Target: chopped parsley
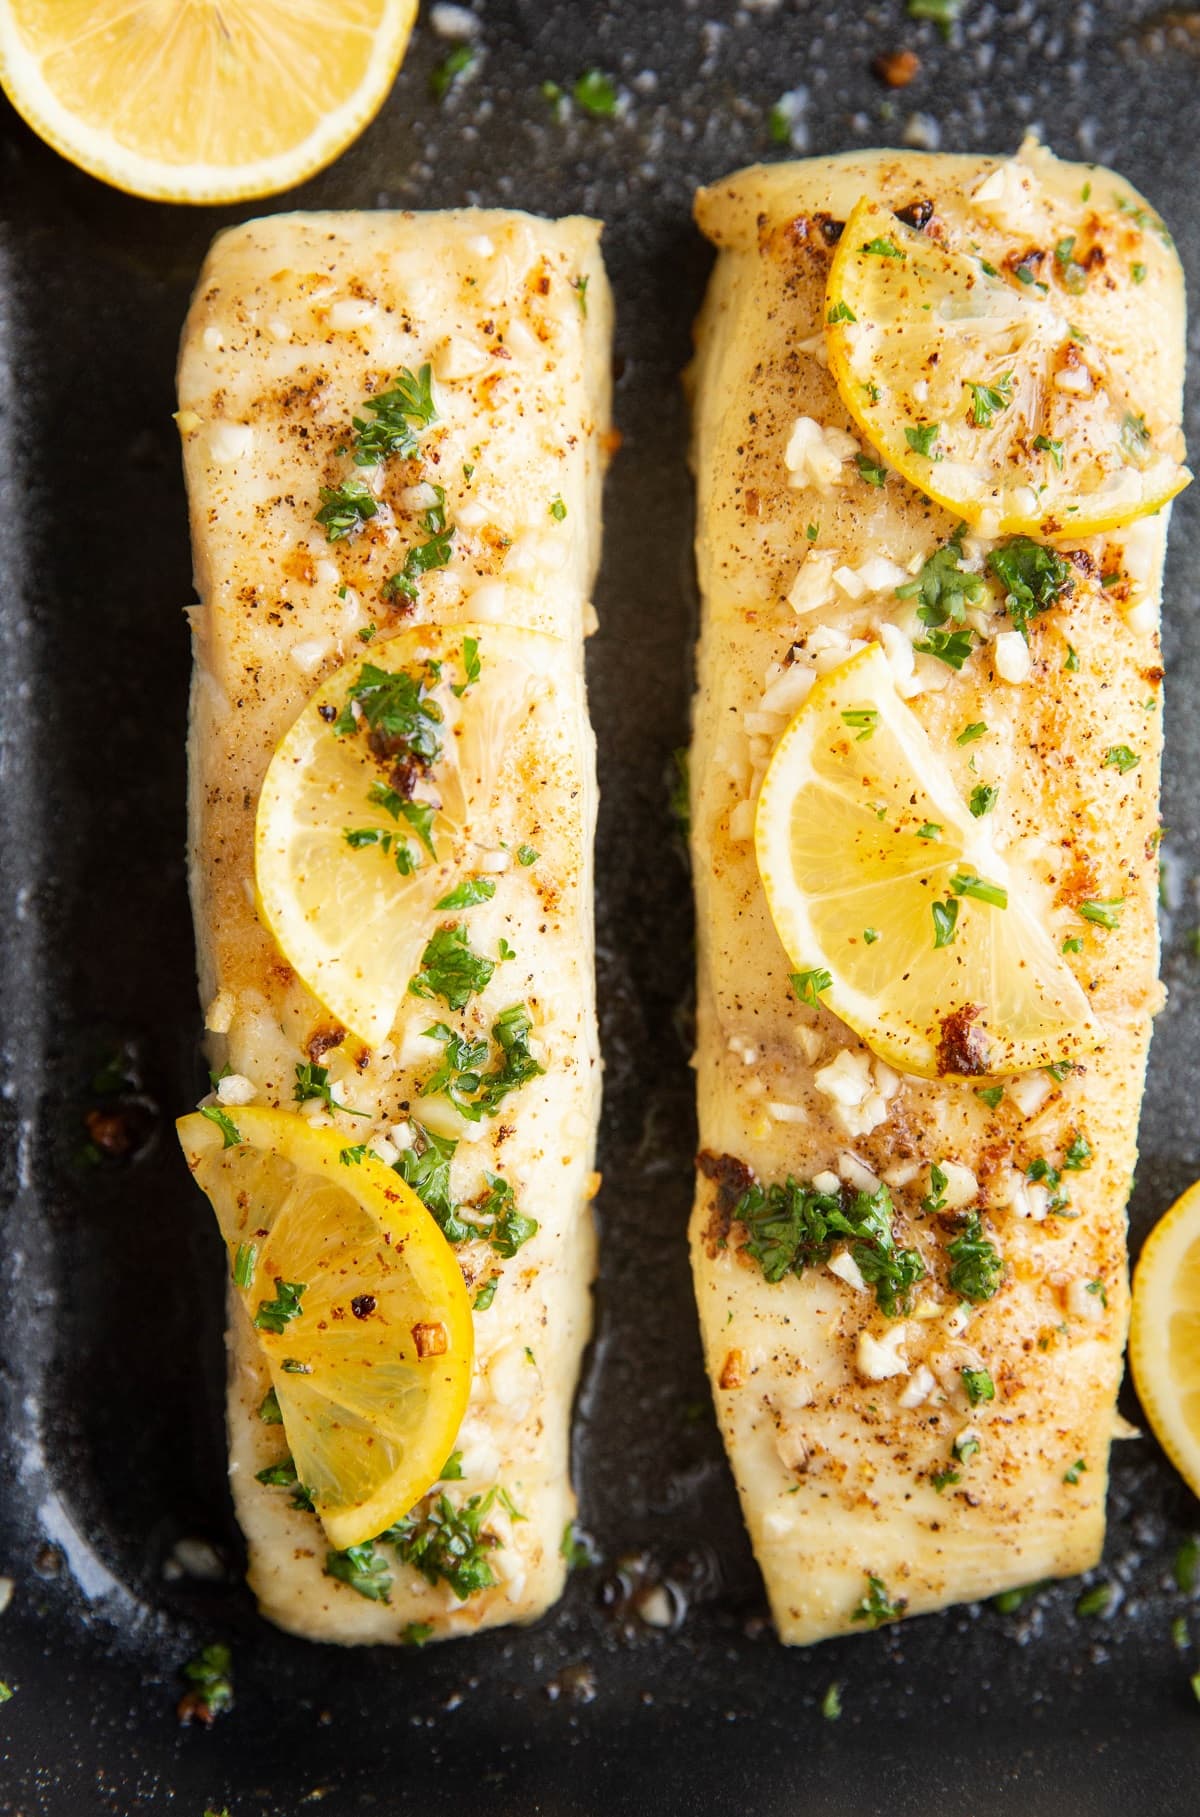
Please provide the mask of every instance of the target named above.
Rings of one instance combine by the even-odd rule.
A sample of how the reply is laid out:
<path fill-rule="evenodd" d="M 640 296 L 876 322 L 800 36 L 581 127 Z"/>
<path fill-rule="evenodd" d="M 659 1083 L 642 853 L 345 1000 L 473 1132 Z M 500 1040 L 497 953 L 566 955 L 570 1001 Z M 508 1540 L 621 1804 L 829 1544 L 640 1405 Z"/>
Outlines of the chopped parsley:
<path fill-rule="evenodd" d="M 409 994 L 426 999 L 440 997 L 451 1011 L 461 1011 L 473 995 L 484 991 L 495 970 L 495 962 L 476 952 L 470 947 L 466 932 L 459 924 L 436 929 L 427 944 L 421 958 L 421 970 L 409 981 Z"/>
<path fill-rule="evenodd" d="M 1102 900 L 1089 900 L 1080 903 L 1078 909 L 1080 916 L 1091 924 L 1110 930 L 1118 929 L 1124 905 L 1124 898 Z"/>
<path fill-rule="evenodd" d="M 396 790 L 376 781 L 371 786 L 368 796 L 371 805 L 380 807 L 398 821 L 402 820 L 412 827 L 431 857 L 437 857 L 431 829 L 438 810 L 434 803 L 418 800 L 406 799 Z M 406 841 L 387 833 L 380 834 L 376 840 L 367 836 L 373 829 L 347 830 L 344 836 L 352 846 L 376 843 L 386 852 L 394 837 L 394 857 L 397 869 L 403 875 L 410 875 L 419 862 Z"/>
<path fill-rule="evenodd" d="M 421 1622 L 409 1622 L 400 1634 L 400 1644 L 406 1646 L 422 1647 L 433 1638 L 435 1630 L 432 1624 Z"/>
<path fill-rule="evenodd" d="M 448 565 L 451 559 L 455 526 L 447 524 L 444 487 L 435 486 L 436 501 L 421 516 L 421 528 L 429 539 L 409 549 L 402 567 L 385 581 L 382 591 L 386 598 L 402 597 L 411 603 L 418 598 L 418 582 L 423 575 Z"/>
<path fill-rule="evenodd" d="M 483 1311 L 488 1309 L 493 1302 L 498 1284 L 498 1278 L 493 1276 L 477 1292 L 472 1303 L 473 1311 Z"/>
<path fill-rule="evenodd" d="M 930 1478 L 931 1484 L 940 1495 L 947 1487 L 958 1484 L 962 1479 L 959 1471 L 950 1467 L 933 1473 Z"/>
<path fill-rule="evenodd" d="M 420 1096 L 445 1095 L 464 1118 L 477 1123 L 483 1115 L 495 1116 L 506 1096 L 545 1070 L 531 1053 L 528 1040 L 532 1025 L 526 1006 L 520 1003 L 505 1009 L 492 1026 L 491 1034 L 501 1050 L 496 1062 L 486 1071 L 482 1070 L 490 1052 L 486 1039 L 469 1040 L 454 1033 L 447 1025 L 439 1023 L 424 1031 L 426 1036 L 444 1044 L 443 1062 L 420 1088 Z"/>
<path fill-rule="evenodd" d="M 460 78 L 466 77 L 476 65 L 477 51 L 469 44 L 459 44 L 452 49 L 443 61 L 432 71 L 430 79 L 430 90 L 434 99 L 439 102 L 443 101 Z"/>
<path fill-rule="evenodd" d="M 305 1283 L 290 1283 L 276 1276 L 274 1282 L 276 1292 L 273 1300 L 261 1300 L 253 1320 L 255 1328 L 280 1336 L 289 1323 L 301 1314 L 301 1298 L 307 1289 Z"/>
<path fill-rule="evenodd" d="M 1078 1484 L 1087 1469 L 1086 1461 L 1081 1456 L 1065 1472 L 1063 1478 L 1064 1483 L 1073 1486 Z"/>
<path fill-rule="evenodd" d="M 391 455 L 411 456 L 417 449 L 417 431 L 428 427 L 439 419 L 432 393 L 432 368 L 426 363 L 414 374 L 409 368 L 402 368 L 391 388 L 366 399 L 362 407 L 372 418 L 354 417 L 352 421 L 355 432 L 354 460 L 357 466 L 375 466 Z"/>
<path fill-rule="evenodd" d="M 1145 264 L 1141 262 L 1134 262 L 1131 267 L 1131 276 L 1134 283 L 1139 285 L 1144 282 L 1147 274 L 1147 268 Z"/>
<path fill-rule="evenodd" d="M 856 742 L 863 742 L 871 737 L 877 725 L 879 714 L 877 708 L 856 708 L 842 711 L 841 718 L 847 726 L 857 731 Z"/>
<path fill-rule="evenodd" d="M 827 316 L 827 324 L 834 325 L 844 322 L 849 323 L 854 323 L 858 320 L 854 313 L 845 301 L 840 300 L 829 309 Z"/>
<path fill-rule="evenodd" d="M 330 1112 L 339 1112 L 356 1117 L 369 1117 L 370 1113 L 356 1111 L 338 1102 L 333 1095 L 333 1088 L 329 1083 L 328 1068 L 313 1062 L 296 1063 L 293 1097 L 296 1102 L 301 1103 L 318 1098 Z"/>
<path fill-rule="evenodd" d="M 998 798 L 999 790 L 997 786 L 980 783 L 973 789 L 969 799 L 969 808 L 973 817 L 979 818 L 990 812 Z"/>
<path fill-rule="evenodd" d="M 1108 1613 L 1114 1599 L 1114 1591 L 1111 1584 L 1102 1583 L 1094 1586 L 1085 1592 L 1076 1602 L 1076 1614 L 1081 1617 L 1089 1617 L 1102 1616 Z"/>
<path fill-rule="evenodd" d="M 851 1620 L 865 1622 L 873 1629 L 899 1619 L 907 1606 L 907 1598 L 891 1599 L 884 1581 L 870 1573 L 867 1578 L 867 1592 L 852 1613 Z"/>
<path fill-rule="evenodd" d="M 990 882 L 970 873 L 957 873 L 950 879 L 950 888 L 955 896 L 966 896 L 1004 910 L 1008 905 L 1008 893 L 1004 887 Z"/>
<path fill-rule="evenodd" d="M 877 488 L 881 488 L 886 484 L 888 469 L 865 452 L 859 452 L 855 458 L 857 469 L 864 481 Z"/>
<path fill-rule="evenodd" d="M 379 1541 L 394 1546 L 401 1562 L 418 1570 L 430 1584 L 447 1583 L 460 1602 L 498 1582 L 487 1554 L 499 1543 L 483 1526 L 500 1492 L 493 1488 L 485 1495 L 475 1494 L 464 1505 L 456 1507 L 444 1493 L 435 1498 L 424 1515 L 409 1514 L 379 1536 Z"/>
<path fill-rule="evenodd" d="M 835 1721 L 841 1718 L 842 1712 L 842 1685 L 837 1681 L 833 1681 L 827 1688 L 821 1700 L 820 1709 L 822 1717 L 827 1721 Z"/>
<path fill-rule="evenodd" d="M 575 1570 L 599 1563 L 599 1552 L 588 1534 L 573 1519 L 564 1527 L 559 1549 L 560 1555 L 567 1563 L 568 1570 Z"/>
<path fill-rule="evenodd" d="M 282 1415 L 275 1389 L 271 1387 L 264 1396 L 257 1410 L 257 1416 L 262 1423 L 270 1425 L 282 1425 Z"/>
<path fill-rule="evenodd" d="M 488 1187 L 486 1194 L 470 1207 L 470 1234 L 486 1237 L 495 1253 L 503 1259 L 511 1259 L 526 1242 L 536 1235 L 539 1228 L 538 1221 L 519 1212 L 511 1185 L 503 1179 L 485 1170 Z"/>
<path fill-rule="evenodd" d="M 339 1151 L 339 1163 L 348 1166 L 361 1164 L 369 1151 L 366 1142 L 344 1147 Z"/>
<path fill-rule="evenodd" d="M 1003 1275 L 1003 1260 L 994 1245 L 984 1236 L 979 1212 L 973 1210 L 967 1215 L 960 1233 L 946 1248 L 951 1265 L 948 1278 L 951 1288 L 965 1299 L 977 1304 L 990 1300 L 998 1291 Z"/>
<path fill-rule="evenodd" d="M 1064 1169 L 1075 1171 L 1083 1171 L 1090 1166 L 1093 1152 L 1089 1143 L 1080 1133 L 1075 1132 L 1063 1160 Z"/>
<path fill-rule="evenodd" d="M 241 1289 L 248 1289 L 252 1286 L 257 1265 L 258 1247 L 255 1242 L 243 1242 L 238 1245 L 233 1265 L 232 1274 L 234 1284 Z"/>
<path fill-rule="evenodd" d="M 415 1139 L 412 1146 L 401 1151 L 394 1168 L 419 1197 L 450 1243 L 460 1243 L 473 1234 L 470 1228 L 458 1218 L 450 1187 L 450 1165 L 458 1145 L 455 1139 L 441 1136 L 419 1124 L 414 1124 Z"/>
<path fill-rule="evenodd" d="M 1044 434 L 1040 434 L 1034 438 L 1033 447 L 1037 451 L 1049 454 L 1057 470 L 1062 472 L 1064 461 L 1064 444 L 1062 440 L 1049 437 Z"/>
<path fill-rule="evenodd" d="M 375 1550 L 373 1542 L 367 1542 L 339 1551 L 330 1551 L 326 1554 L 325 1575 L 343 1583 L 368 1600 L 383 1603 L 388 1603 L 393 1580 L 385 1561 Z"/>
<path fill-rule="evenodd" d="M 961 746 L 973 742 L 986 734 L 987 727 L 985 722 L 972 722 L 966 726 L 956 739 L 956 743 Z"/>
<path fill-rule="evenodd" d="M 878 1305 L 888 1318 L 903 1316 L 910 1306 L 912 1287 L 926 1275 L 922 1258 L 917 1250 L 897 1248 L 892 1228 L 893 1205 L 887 1186 L 882 1184 L 874 1193 L 823 1193 L 790 1177 L 783 1183 L 751 1186 L 740 1198 L 733 1215 L 747 1230 L 744 1252 L 758 1263 L 767 1281 L 775 1285 L 791 1273 L 802 1275 L 805 1268 L 827 1262 L 839 1237 L 849 1240 L 851 1254 L 865 1281 L 874 1288 Z"/>
<path fill-rule="evenodd" d="M 935 900 L 931 905 L 931 910 L 935 932 L 934 945 L 935 949 L 945 947 L 954 943 L 959 906 L 957 899 L 951 898 L 944 902 Z"/>
<path fill-rule="evenodd" d="M 190 1688 L 186 1700 L 187 1710 L 208 1725 L 219 1715 L 232 1709 L 234 1701 L 231 1648 L 225 1643 L 212 1643 L 202 1648 L 182 1669 L 182 1676 Z"/>
<path fill-rule="evenodd" d="M 1074 255 L 1076 236 L 1070 235 L 1059 239 L 1054 248 L 1054 260 L 1064 287 L 1070 294 L 1077 295 L 1083 292 L 1087 284 L 1087 268 L 1075 260 Z"/>
<path fill-rule="evenodd" d="M 909 425 L 904 432 L 907 443 L 913 451 L 933 461 L 938 461 L 944 457 L 934 448 L 941 428 L 940 423 L 922 423 L 914 427 Z"/>
<path fill-rule="evenodd" d="M 1177 1588 L 1186 1595 L 1192 1595 L 1200 1583 L 1200 1539 L 1192 1536 L 1183 1541 L 1177 1550 L 1174 1561 L 1173 1572 Z"/>
<path fill-rule="evenodd" d="M 1143 415 L 1125 412 L 1120 433 L 1120 447 L 1127 461 L 1138 467 L 1143 466 L 1150 446 L 1150 434 Z"/>
<path fill-rule="evenodd" d="M 1002 1085 L 989 1087 L 975 1088 L 975 1094 L 990 1109 L 996 1109 L 1004 1096 L 1004 1089 Z"/>
<path fill-rule="evenodd" d="M 1103 1308 L 1108 1310 L 1108 1299 L 1105 1284 L 1102 1278 L 1098 1277 L 1086 1283 L 1085 1291 L 1098 1298 Z"/>
<path fill-rule="evenodd" d="M 293 1490 L 291 1506 L 300 1512 L 316 1512 L 311 1492 L 300 1482 L 292 1455 L 288 1454 L 277 1463 L 256 1472 L 256 1480 L 266 1486 L 289 1488 Z"/>
<path fill-rule="evenodd" d="M 618 101 L 616 86 L 611 77 L 594 68 L 579 77 L 573 86 L 572 95 L 577 104 L 589 115 L 596 118 L 610 118 L 615 115 Z"/>
<path fill-rule="evenodd" d="M 868 242 L 863 244 L 860 249 L 862 253 L 892 259 L 903 259 L 907 256 L 890 238 L 882 237 L 877 237 Z"/>
<path fill-rule="evenodd" d="M 223 1139 L 223 1149 L 238 1145 L 243 1141 L 240 1132 L 228 1113 L 219 1105 L 201 1106 L 201 1114 L 220 1129 Z"/>
<path fill-rule="evenodd" d="M 464 880 L 435 903 L 435 910 L 460 910 L 475 906 L 494 897 L 496 889 L 496 882 L 491 878 L 475 877 Z"/>
<path fill-rule="evenodd" d="M 439 677 L 431 665 L 418 672 L 385 670 L 367 661 L 348 690 L 345 704 L 332 730 L 339 738 L 357 732 L 361 718 L 391 759 L 413 759 L 427 769 L 441 757 L 442 708 L 429 695 L 429 688 Z"/>
<path fill-rule="evenodd" d="M 474 637 L 464 636 L 462 655 L 465 678 L 461 684 L 452 684 L 451 691 L 457 698 L 462 698 L 470 687 L 478 681 L 481 673 L 481 660 L 478 654 L 478 641 Z"/>
<path fill-rule="evenodd" d="M 1070 953 L 1077 954 L 1082 951 L 1082 939 L 1078 936 L 1070 936 L 1063 941 L 1062 950 L 1064 954 Z"/>
<path fill-rule="evenodd" d="M 969 1403 L 974 1406 L 993 1401 L 995 1397 L 995 1385 L 990 1372 L 985 1368 L 976 1369 L 964 1368 L 960 1372 Z"/>
<path fill-rule="evenodd" d="M 820 995 L 831 987 L 833 982 L 831 974 L 823 967 L 789 974 L 789 981 L 798 1000 L 814 1008 L 820 1008 Z"/>
<path fill-rule="evenodd" d="M 960 524 L 948 541 L 933 552 L 915 579 L 896 588 L 896 597 L 903 599 L 919 598 L 917 616 L 928 629 L 928 636 L 913 646 L 919 652 L 936 656 L 956 670 L 961 669 L 971 651 L 974 634 L 968 629 L 944 630 L 949 623 L 962 627 L 967 607 L 982 600 L 985 590 L 982 578 L 962 568 L 962 543 L 966 530 L 965 524 Z M 981 723 L 979 732 L 966 728 L 974 736 L 979 736 L 985 728 Z M 969 741 L 965 732 L 959 739 L 960 744 Z"/>
<path fill-rule="evenodd" d="M 564 521 L 567 515 L 567 507 L 561 496 L 555 496 L 549 507 L 549 514 L 555 521 L 560 522 Z"/>
<path fill-rule="evenodd" d="M 922 1210 L 928 1214 L 937 1213 L 943 1207 L 948 1183 L 948 1177 L 942 1167 L 937 1163 L 933 1163 L 930 1168 L 930 1191 L 921 1201 Z"/>
<path fill-rule="evenodd" d="M 540 855 L 534 848 L 527 843 L 523 843 L 518 849 L 517 854 L 518 863 L 525 867 L 529 867 L 536 863 Z"/>
<path fill-rule="evenodd" d="M 1063 667 L 1066 672 L 1079 673 L 1080 665 L 1078 654 L 1074 647 L 1068 644 L 1067 649 L 1067 654 L 1064 660 Z"/>
<path fill-rule="evenodd" d="M 992 384 L 967 381 L 967 387 L 972 392 L 971 419 L 976 426 L 989 427 L 995 415 L 1006 409 L 1012 401 L 1012 372 L 1005 372 Z"/>
<path fill-rule="evenodd" d="M 1140 763 L 1140 756 L 1127 745 L 1119 744 L 1108 748 L 1104 754 L 1102 767 L 1114 767 L 1122 774 L 1126 774 Z"/>
<path fill-rule="evenodd" d="M 964 1464 L 968 1462 L 981 1451 L 981 1441 L 968 1429 L 956 1437 L 952 1445 L 952 1450 L 956 1459 Z"/>
<path fill-rule="evenodd" d="M 588 315 L 587 294 L 589 279 L 589 275 L 583 275 L 571 281 L 577 295 L 577 299 L 582 317 L 586 320 Z"/>
<path fill-rule="evenodd" d="M 916 836 L 927 841 L 935 841 L 940 838 L 943 828 L 939 823 L 925 822 L 917 830 Z"/>
<path fill-rule="evenodd" d="M 321 505 L 315 515 L 315 520 L 325 528 L 327 540 L 333 542 L 347 538 L 366 521 L 375 516 L 378 510 L 378 502 L 364 481 L 352 475 L 336 488 L 320 487 Z"/>
<path fill-rule="evenodd" d="M 1034 1583 L 1009 1589 L 999 1593 L 991 1599 L 993 1607 L 1000 1613 L 1005 1615 L 1015 1613 L 1027 1602 L 1040 1592 L 1046 1586 L 1042 1580 Z"/>
<path fill-rule="evenodd" d="M 863 930 L 863 936 L 864 942 L 868 945 L 873 944 L 879 940 L 880 936 L 879 931 L 872 927 L 868 927 Z"/>
<path fill-rule="evenodd" d="M 1032 1161 L 1026 1171 L 1026 1177 L 1030 1182 L 1043 1185 L 1048 1190 L 1047 1212 L 1060 1214 L 1069 1203 L 1069 1188 L 1063 1184 L 1060 1170 L 1054 1167 L 1042 1156 Z"/>
<path fill-rule="evenodd" d="M 1071 564 L 1056 552 L 1026 536 L 1016 536 L 990 552 L 987 558 L 988 566 L 1006 588 L 1005 602 L 1014 626 L 1027 639 L 1030 620 L 1054 605 L 1063 593 L 1073 586 Z"/>

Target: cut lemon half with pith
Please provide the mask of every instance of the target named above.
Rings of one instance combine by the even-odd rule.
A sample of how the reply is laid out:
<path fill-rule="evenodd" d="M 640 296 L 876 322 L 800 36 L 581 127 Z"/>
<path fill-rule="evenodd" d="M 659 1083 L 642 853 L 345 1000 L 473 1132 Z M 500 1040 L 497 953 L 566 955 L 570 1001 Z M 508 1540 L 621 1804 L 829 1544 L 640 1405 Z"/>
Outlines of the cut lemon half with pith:
<path fill-rule="evenodd" d="M 756 853 L 770 912 L 796 973 L 795 987 L 800 997 L 825 1003 L 889 1064 L 928 1077 L 1019 1072 L 1073 1057 L 1100 1039 L 1086 997 L 1001 860 L 986 844 L 926 732 L 895 691 L 881 647 L 872 645 L 818 680 L 781 738 L 764 780 L 756 809 Z"/>
<path fill-rule="evenodd" d="M 293 1112 L 241 1107 L 218 1123 L 198 1112 L 176 1124 L 189 1168 L 210 1199 L 229 1253 L 232 1279 L 266 1360 L 298 1480 L 308 1491 L 332 1544 L 339 1549 L 373 1538 L 408 1510 L 438 1479 L 455 1441 L 468 1398 L 473 1352 L 472 1315 L 461 1272 L 447 1241 L 411 1189 L 389 1168 L 369 1155 L 347 1158 L 346 1139 L 334 1130 L 314 1128 Z"/>
<path fill-rule="evenodd" d="M 1159 420 L 1136 384 L 1096 338 L 1077 335 L 1063 310 L 1070 297 L 1008 282 L 976 253 L 947 247 L 908 227 L 883 205 L 864 198 L 850 214 L 831 264 L 825 301 L 829 363 L 846 409 L 886 461 L 921 491 L 990 535 L 1016 532 L 1086 535 L 1123 525 L 1160 508 L 1189 481 L 1179 425 Z"/>
<path fill-rule="evenodd" d="M 411 627 L 337 670 L 316 690 L 272 757 L 261 793 L 256 822 L 256 881 L 260 914 L 296 973 L 339 1022 L 372 1047 L 387 1037 L 429 937 L 440 922 L 456 920 L 470 931 L 472 910 L 498 894 L 507 904 L 562 869 L 564 831 L 555 821 L 553 803 L 579 801 L 583 785 L 568 731 L 579 706 L 565 645 L 547 634 L 491 624 Z"/>
<path fill-rule="evenodd" d="M 387 96 L 408 44 L 417 0 L 58 0 L 0 0 L 0 81 L 16 109 L 45 141 L 75 164 L 116 187 L 153 199 L 206 204 L 267 195 L 297 184 L 333 160 L 367 125 Z"/>
<path fill-rule="evenodd" d="M 1198 1181 L 1179 1198 L 1153 1230 L 1141 1253 L 1134 1275 L 1129 1355 L 1137 1393 L 1156 1437 L 1195 1495 L 1200 1495 L 1200 1185 Z"/>

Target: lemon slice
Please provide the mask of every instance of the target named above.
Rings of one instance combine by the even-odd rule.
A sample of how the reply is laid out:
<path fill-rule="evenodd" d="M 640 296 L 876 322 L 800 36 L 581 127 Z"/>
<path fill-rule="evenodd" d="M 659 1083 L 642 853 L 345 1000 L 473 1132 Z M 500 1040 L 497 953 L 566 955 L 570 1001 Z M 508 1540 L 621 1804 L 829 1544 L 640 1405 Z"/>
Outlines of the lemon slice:
<path fill-rule="evenodd" d="M 1178 426 L 1157 420 L 1130 374 L 1124 373 L 1097 338 L 1076 337 L 1063 311 L 1070 299 L 991 275 L 980 256 L 944 247 L 905 225 L 888 208 L 864 198 L 852 211 L 831 264 L 825 301 L 829 363 L 846 409 L 885 460 L 922 492 L 991 535 L 1013 532 L 1086 535 L 1123 525 L 1160 508 L 1189 481 Z"/>
<path fill-rule="evenodd" d="M 931 1077 L 1020 1072 L 1072 1057 L 1100 1040 L 1086 997 L 999 857 L 989 849 L 918 720 L 897 696 L 881 647 L 873 644 L 818 680 L 780 740 L 764 780 L 756 810 L 755 850 L 772 918 L 797 972 L 795 987 L 802 998 L 823 1001 L 881 1057 L 900 1070 Z"/>
<path fill-rule="evenodd" d="M 234 1284 L 266 1358 L 298 1479 L 307 1488 L 333 1546 L 340 1550 L 373 1538 L 408 1510 L 437 1481 L 457 1435 L 468 1399 L 473 1353 L 473 1320 L 460 1268 L 432 1217 L 399 1176 L 369 1155 L 344 1163 L 345 1139 L 335 1130 L 314 1128 L 293 1112 L 241 1107 L 221 1125 L 198 1112 L 176 1124 L 188 1165 L 210 1199 L 229 1253 Z"/>
<path fill-rule="evenodd" d="M 267 195 L 294 186 L 330 162 L 361 133 L 385 100 L 404 55 L 416 11 L 416 0 L 141 0 L 0 0 L 0 81 L 16 109 L 43 139 L 72 162 L 112 185 L 141 196 L 177 202 L 210 203 Z"/>
<path fill-rule="evenodd" d="M 413 626 L 333 673 L 314 694 L 272 757 L 261 793 L 256 822 L 256 879 L 260 914 L 298 975 L 339 1022 L 372 1047 L 386 1038 L 434 926 L 513 883 L 500 876 L 545 843 L 537 806 L 550 798 L 570 760 L 562 733 L 564 703 L 553 682 L 562 665 L 562 644 L 545 634 L 501 625 Z"/>
<path fill-rule="evenodd" d="M 1134 1275 L 1129 1358 L 1138 1395 L 1157 1439 L 1194 1494 L 1200 1495 L 1200 1184 L 1190 1186 L 1155 1227 L 1142 1250 Z"/>

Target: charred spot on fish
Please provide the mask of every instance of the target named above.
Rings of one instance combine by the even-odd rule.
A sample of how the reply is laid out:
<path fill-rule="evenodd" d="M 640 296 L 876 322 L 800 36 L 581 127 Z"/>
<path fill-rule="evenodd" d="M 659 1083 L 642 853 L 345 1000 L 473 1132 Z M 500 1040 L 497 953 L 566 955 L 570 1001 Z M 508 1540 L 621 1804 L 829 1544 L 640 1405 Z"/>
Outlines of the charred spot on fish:
<path fill-rule="evenodd" d="M 328 1027 L 319 1028 L 309 1037 L 306 1048 L 310 1060 L 315 1063 L 319 1063 L 327 1052 L 341 1045 L 345 1038 L 346 1030 L 339 1025 L 335 1024 Z"/>
<path fill-rule="evenodd" d="M 988 1042 L 983 1030 L 974 1026 L 984 1010 L 982 1005 L 965 1004 L 942 1019 L 937 1052 L 937 1068 L 939 1076 L 981 1076 L 987 1073 L 989 1063 Z"/>
<path fill-rule="evenodd" d="M 927 198 L 921 198 L 894 211 L 898 219 L 915 231 L 923 231 L 934 216 L 934 203 Z"/>
<path fill-rule="evenodd" d="M 845 223 L 823 212 L 819 212 L 814 217 L 814 222 L 827 246 L 832 247 L 838 244 L 844 230 Z"/>

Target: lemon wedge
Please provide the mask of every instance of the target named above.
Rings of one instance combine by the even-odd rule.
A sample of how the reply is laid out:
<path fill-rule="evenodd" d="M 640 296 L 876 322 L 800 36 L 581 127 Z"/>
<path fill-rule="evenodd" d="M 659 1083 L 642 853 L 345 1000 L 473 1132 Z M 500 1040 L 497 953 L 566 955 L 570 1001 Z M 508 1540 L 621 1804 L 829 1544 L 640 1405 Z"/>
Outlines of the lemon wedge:
<path fill-rule="evenodd" d="M 338 1131 L 313 1127 L 293 1112 L 241 1107 L 215 1121 L 199 1111 L 180 1119 L 176 1128 L 191 1172 L 210 1199 L 229 1253 L 233 1283 L 266 1359 L 299 1482 L 307 1489 L 332 1545 L 339 1550 L 372 1539 L 402 1515 L 436 1482 L 455 1441 L 467 1403 L 473 1356 L 473 1318 L 459 1265 L 432 1217 L 400 1176 L 368 1154 L 348 1149 Z"/>
<path fill-rule="evenodd" d="M 782 735 L 763 782 L 756 811 L 755 849 L 772 919 L 797 972 L 792 982 L 802 1000 L 825 1003 L 883 1059 L 900 1070 L 931 1077 L 1020 1072 L 1072 1057 L 1100 1040 L 1087 999 L 998 854 L 990 850 L 919 721 L 897 694 L 881 647 L 873 644 L 821 678 Z"/>
<path fill-rule="evenodd" d="M 121 189 L 149 198 L 188 203 L 214 203 L 268 195 L 299 183 L 330 162 L 361 133 L 385 100 L 404 54 L 417 11 L 414 0 L 159 0 L 4 0 L 0 7 L 0 81 L 17 111 L 47 143 L 78 166 Z"/>
<path fill-rule="evenodd" d="M 1134 1275 L 1129 1356 L 1137 1392 L 1156 1438 L 1195 1494 L 1200 1495 L 1200 1185 L 1199 1181 L 1186 1190 L 1155 1227 L 1142 1250 Z"/>
<path fill-rule="evenodd" d="M 1178 425 L 1156 421 L 1135 384 L 1097 340 L 1076 334 L 1063 311 L 1070 297 L 1008 282 L 978 255 L 943 246 L 909 227 L 879 203 L 864 198 L 850 214 L 831 264 L 825 302 L 829 364 L 847 411 L 884 459 L 917 488 L 989 535 L 1022 532 L 1087 536 L 1156 512 L 1188 482 Z"/>
<path fill-rule="evenodd" d="M 569 763 L 560 733 L 564 703 L 552 684 L 563 646 L 546 634 L 497 625 L 413 626 L 334 672 L 314 693 L 272 757 L 262 790 L 256 820 L 256 880 L 260 914 L 296 973 L 339 1022 L 372 1047 L 387 1037 L 434 925 L 513 885 L 499 874 L 526 861 L 543 842 L 537 807 L 546 768 Z"/>

